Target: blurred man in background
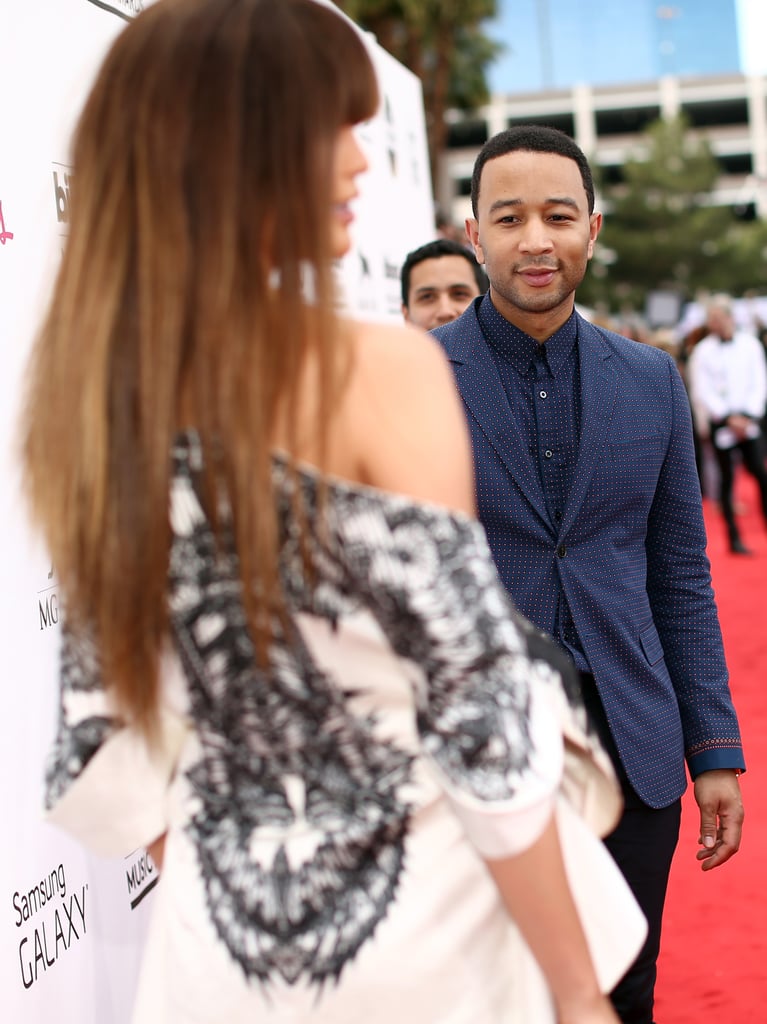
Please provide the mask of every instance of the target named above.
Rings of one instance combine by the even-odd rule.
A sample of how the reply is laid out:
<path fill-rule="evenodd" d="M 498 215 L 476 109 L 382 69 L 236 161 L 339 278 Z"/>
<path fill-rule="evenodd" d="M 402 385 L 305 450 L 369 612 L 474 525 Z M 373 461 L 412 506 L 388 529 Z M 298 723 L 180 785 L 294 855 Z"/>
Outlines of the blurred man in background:
<path fill-rule="evenodd" d="M 401 270 L 402 312 L 406 321 L 428 331 L 452 321 L 464 311 L 470 301 L 486 291 L 487 283 L 483 270 L 470 250 L 460 244 L 444 237 L 417 248 L 407 255 Z"/>
<path fill-rule="evenodd" d="M 758 483 L 763 515 L 767 525 L 767 473 L 762 446 L 761 424 L 767 402 L 767 363 L 761 341 L 751 333 L 736 330 L 729 296 L 716 296 L 707 307 L 708 334 L 693 349 L 688 360 L 688 379 L 697 432 L 703 440 L 711 440 L 720 476 L 720 504 L 727 528 L 730 549 L 733 554 L 747 555 L 751 553 L 743 542 L 737 523 L 733 499 L 733 486 L 736 466 L 739 460 Z"/>

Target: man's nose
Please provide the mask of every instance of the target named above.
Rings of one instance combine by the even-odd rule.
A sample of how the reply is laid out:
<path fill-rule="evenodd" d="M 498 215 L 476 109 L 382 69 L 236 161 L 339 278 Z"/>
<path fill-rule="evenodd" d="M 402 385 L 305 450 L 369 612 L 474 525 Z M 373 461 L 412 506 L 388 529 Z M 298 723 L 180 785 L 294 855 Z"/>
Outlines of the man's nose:
<path fill-rule="evenodd" d="M 455 301 L 451 299 L 449 295 L 444 295 L 439 298 L 436 310 L 436 315 L 441 323 L 445 323 L 454 319 L 463 311 L 462 308 L 457 308 Z"/>
<path fill-rule="evenodd" d="M 534 254 L 549 251 L 553 248 L 552 236 L 549 226 L 541 219 L 532 218 L 524 225 L 519 244 L 520 250 Z"/>

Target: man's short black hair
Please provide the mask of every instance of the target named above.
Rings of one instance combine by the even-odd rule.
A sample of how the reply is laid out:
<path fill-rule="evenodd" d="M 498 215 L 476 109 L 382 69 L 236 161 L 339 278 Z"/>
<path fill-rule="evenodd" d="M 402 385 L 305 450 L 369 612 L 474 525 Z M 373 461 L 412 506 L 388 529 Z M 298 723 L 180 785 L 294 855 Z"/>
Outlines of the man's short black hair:
<path fill-rule="evenodd" d="M 411 274 L 413 267 L 423 261 L 430 259 L 437 259 L 447 256 L 457 255 L 465 258 L 472 268 L 479 291 L 483 293 L 487 290 L 488 282 L 482 267 L 468 248 L 450 239 L 440 238 L 423 245 L 407 254 L 400 273 L 402 302 L 406 308 L 409 304 L 409 295 Z"/>
<path fill-rule="evenodd" d="M 516 151 L 552 153 L 571 159 L 577 164 L 588 199 L 588 213 L 594 213 L 595 194 L 592 174 L 587 158 L 581 149 L 569 135 L 552 127 L 536 125 L 519 125 L 496 134 L 483 145 L 476 159 L 473 170 L 471 186 L 471 200 L 473 215 L 477 217 L 480 183 L 483 168 L 487 161 Z"/>

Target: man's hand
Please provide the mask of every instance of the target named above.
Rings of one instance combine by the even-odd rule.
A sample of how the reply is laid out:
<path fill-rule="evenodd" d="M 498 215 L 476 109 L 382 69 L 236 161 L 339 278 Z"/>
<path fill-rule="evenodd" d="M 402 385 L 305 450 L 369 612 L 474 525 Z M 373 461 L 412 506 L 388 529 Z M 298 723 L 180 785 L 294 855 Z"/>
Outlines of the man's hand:
<path fill-rule="evenodd" d="M 738 441 L 742 441 L 748 437 L 749 432 L 753 426 L 753 421 L 744 415 L 738 414 L 732 414 L 727 419 L 727 425 L 735 435 Z"/>
<path fill-rule="evenodd" d="M 703 848 L 696 853 L 704 871 L 720 866 L 738 851 L 740 844 L 744 812 L 739 783 L 734 770 L 721 769 L 702 772 L 696 779 L 694 785 L 694 796 L 700 810 L 700 829 L 699 842 Z"/>

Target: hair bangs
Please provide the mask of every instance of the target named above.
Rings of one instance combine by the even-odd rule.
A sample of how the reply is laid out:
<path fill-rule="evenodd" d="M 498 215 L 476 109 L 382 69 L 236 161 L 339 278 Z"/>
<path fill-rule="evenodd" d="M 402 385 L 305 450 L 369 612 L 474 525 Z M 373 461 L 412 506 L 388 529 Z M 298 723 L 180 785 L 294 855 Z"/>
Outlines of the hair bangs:
<path fill-rule="evenodd" d="M 365 45 L 357 33 L 353 31 L 354 39 L 349 39 L 348 53 L 342 55 L 336 67 L 339 112 L 342 124 L 354 125 L 372 118 L 377 112 L 380 100 L 378 81 L 374 67 Z"/>
<path fill-rule="evenodd" d="M 323 39 L 324 47 L 314 49 L 323 65 L 321 81 L 325 81 L 332 100 L 332 108 L 327 112 L 337 118 L 337 127 L 356 124 L 373 118 L 381 101 L 377 75 L 370 55 L 360 31 L 342 14 L 320 4 L 315 4 L 316 10 L 312 12 L 312 19 L 316 21 L 317 37 Z"/>

